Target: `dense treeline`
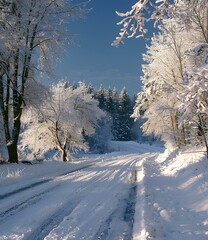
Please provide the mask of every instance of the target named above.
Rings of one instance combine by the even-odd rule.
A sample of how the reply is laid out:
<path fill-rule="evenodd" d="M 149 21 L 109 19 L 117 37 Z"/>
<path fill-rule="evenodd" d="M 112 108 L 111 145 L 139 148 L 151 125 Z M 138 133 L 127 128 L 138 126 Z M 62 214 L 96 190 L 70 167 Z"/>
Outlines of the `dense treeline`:
<path fill-rule="evenodd" d="M 121 141 L 125 141 L 134 140 L 135 138 L 133 130 L 134 122 L 131 116 L 133 112 L 133 109 L 134 103 L 131 99 L 127 92 L 125 86 L 119 94 L 116 89 L 112 89 L 110 88 L 106 90 L 106 89 L 101 88 L 97 91 L 96 91 L 94 95 L 97 100 L 99 101 L 99 105 L 98 105 L 101 109 L 109 114 L 112 120 L 112 131 L 113 139 L 116 140 Z"/>
<path fill-rule="evenodd" d="M 94 135 L 86 138 L 90 146 L 90 151 L 95 151 L 101 153 L 105 152 L 109 150 L 108 143 L 109 140 L 123 141 L 138 140 L 138 133 L 139 129 L 138 125 L 131 116 L 133 112 L 133 110 L 135 103 L 135 99 L 133 99 L 129 96 L 125 87 L 119 93 L 116 88 L 110 88 L 106 89 L 102 87 L 98 89 L 94 88 L 89 84 L 86 88 L 87 93 L 92 94 L 95 99 L 98 100 L 98 107 L 106 113 L 105 117 L 101 119 Z M 76 88 L 76 83 L 73 87 Z"/>

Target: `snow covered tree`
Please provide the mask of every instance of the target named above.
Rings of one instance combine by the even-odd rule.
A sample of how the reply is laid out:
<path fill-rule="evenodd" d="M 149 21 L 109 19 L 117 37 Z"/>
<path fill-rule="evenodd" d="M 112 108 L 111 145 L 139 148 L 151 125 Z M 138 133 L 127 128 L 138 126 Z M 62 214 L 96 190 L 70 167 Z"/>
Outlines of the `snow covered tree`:
<path fill-rule="evenodd" d="M 157 20 L 163 18 L 160 24 L 160 32 L 152 38 L 151 46 L 147 49 L 147 54 L 145 54 L 144 59 L 147 63 L 143 68 L 144 75 L 142 79 L 144 86 L 143 92 L 139 93 L 133 116 L 137 118 L 140 114 L 144 112 L 144 116 L 147 120 L 142 129 L 148 134 L 154 134 L 160 136 L 173 145 L 178 146 L 185 144 L 190 141 L 190 136 L 193 135 L 190 130 L 190 126 L 184 120 L 189 114 L 189 121 L 192 116 L 196 123 L 196 129 L 201 129 L 203 125 L 206 129 L 205 123 L 205 118 L 198 114 L 199 110 L 206 105 L 206 98 L 207 94 L 206 83 L 207 51 L 207 38 L 208 34 L 207 22 L 208 16 L 207 12 L 208 1 L 191 1 L 182 0 L 180 1 L 173 1 L 174 7 L 166 1 L 159 2 L 157 8 L 162 6 L 161 3 L 168 3 L 167 7 L 170 7 L 166 13 L 170 13 L 171 8 L 171 19 L 169 14 L 164 19 L 164 15 L 159 13 L 159 19 L 153 7 L 151 18 Z M 205 131 L 197 130 L 194 138 L 198 138 Z M 137 7 L 140 12 L 148 1 Z M 183 102 L 183 108 L 185 112 L 181 111 L 181 102 Z M 138 15 L 141 21 L 144 16 Z M 136 36 L 137 29 L 132 36 Z M 181 119 L 180 124 L 179 128 L 179 119 Z"/>
<path fill-rule="evenodd" d="M 119 121 L 119 99 L 118 94 L 116 88 L 110 89 L 112 88 L 108 88 L 108 90 L 106 90 L 106 111 L 108 112 L 112 119 L 112 132 L 113 138 L 114 140 L 118 140 L 118 134 L 120 130 Z"/>
<path fill-rule="evenodd" d="M 97 99 L 98 103 L 98 107 L 104 111 L 105 111 L 105 116 L 104 116 L 99 120 L 95 130 L 94 134 L 90 136 L 84 136 L 87 143 L 88 143 L 89 147 L 89 151 L 96 153 L 104 153 L 108 151 L 108 146 L 109 142 L 112 138 L 112 119 L 111 115 L 107 111 L 107 94 L 106 96 L 107 90 L 102 87 L 99 88 L 99 90 L 95 90 L 90 84 L 86 86 L 83 82 L 82 85 L 85 89 L 84 92 L 92 95 L 93 98 Z"/>
<path fill-rule="evenodd" d="M 110 113 L 112 113 L 114 110 L 114 105 L 113 92 L 111 88 L 109 87 L 106 92 L 106 111 Z"/>
<path fill-rule="evenodd" d="M 106 112 L 111 119 L 112 124 L 111 125 L 111 130 L 113 138 L 113 140 L 129 140 L 133 138 L 132 128 L 133 128 L 134 123 L 132 119 L 130 117 L 133 111 L 133 104 L 130 98 L 127 93 L 126 88 L 122 90 L 120 96 L 118 93 L 115 87 L 113 89 L 109 88 L 107 90 L 103 88 L 101 88 L 96 92 L 95 93 L 95 97 L 99 102 L 99 106 L 102 110 Z M 129 134 L 126 133 L 128 132 Z"/>
<path fill-rule="evenodd" d="M 208 65 L 208 2 L 203 2 L 203 6 L 198 0 L 194 7 L 194 11 L 188 14 L 187 19 L 188 17 L 189 26 L 193 31 L 197 32 L 197 41 L 195 45 L 189 50 L 189 59 L 193 62 L 192 66 L 188 67 L 186 70 L 184 78 L 186 83 L 185 90 L 184 94 L 182 94 L 183 103 L 185 112 L 183 118 L 188 115 L 186 114 L 191 111 L 192 106 L 197 105 L 197 109 L 201 112 L 206 112 L 207 104 L 207 99 L 206 101 L 207 93 L 207 87 Z M 190 9 L 186 10 L 190 12 Z"/>
<path fill-rule="evenodd" d="M 179 122 L 180 126 L 185 122 L 192 126 L 194 125 L 198 132 L 198 137 L 202 136 L 203 141 L 206 148 L 207 156 L 208 156 L 207 125 L 207 118 L 208 100 L 207 102 L 208 90 L 207 86 L 208 84 L 208 1 L 197 1 L 193 4 L 191 9 L 185 8 L 186 18 L 187 23 L 188 21 L 188 27 L 197 34 L 197 41 L 195 45 L 189 50 L 189 59 L 192 63 L 192 66 L 187 67 L 184 75 L 184 79 L 186 83 L 184 91 L 180 96 L 182 103 L 179 107 L 182 114 Z"/>
<path fill-rule="evenodd" d="M 163 26 L 162 32 L 152 38 L 150 47 L 148 47 L 147 52 L 144 56 L 144 60 L 148 63 L 142 66 L 144 74 L 142 78 L 144 86 L 143 92 L 139 93 L 133 116 L 137 119 L 140 115 L 140 113 L 144 113 L 144 117 L 146 121 L 143 125 L 143 130 L 146 135 L 154 135 L 158 137 L 162 137 L 162 139 L 176 145 L 180 146 L 184 140 L 183 131 L 179 130 L 177 122 L 178 120 L 178 114 L 177 109 L 178 101 L 177 94 L 181 91 L 183 91 L 183 53 L 187 50 L 181 45 L 183 37 L 173 32 L 172 23 L 166 21 Z"/>
<path fill-rule="evenodd" d="M 120 30 L 119 35 L 114 41 L 112 45 L 117 46 L 124 42 L 124 40 L 127 36 L 127 38 L 136 37 L 136 38 L 143 37 L 145 36 L 148 30 L 147 31 L 146 25 L 150 20 L 155 21 L 155 25 L 156 24 L 162 19 L 166 18 L 167 15 L 172 15 L 174 9 L 178 1 L 179 0 L 163 0 L 159 1 L 153 0 L 138 0 L 140 1 L 135 1 L 135 4 L 133 4 L 130 10 L 124 13 L 118 12 L 119 11 L 116 12 L 118 16 L 122 17 L 123 19 L 119 22 L 117 24 L 122 26 Z"/>
<path fill-rule="evenodd" d="M 208 99 L 207 101 L 208 95 L 208 65 L 205 64 L 191 72 L 187 73 L 186 78 L 187 76 L 187 82 L 188 84 L 185 89 L 184 93 L 180 95 L 182 102 L 179 108 L 180 112 L 181 110 L 182 115 L 179 120 L 180 127 L 184 122 L 197 129 L 198 139 L 201 135 L 206 148 L 207 155 L 208 157 L 208 124 L 207 120 L 208 114 Z"/>
<path fill-rule="evenodd" d="M 134 113 L 134 117 L 140 116 L 140 110 L 144 115 L 147 120 L 143 127 L 144 131 L 149 134 L 154 134 L 160 136 L 162 136 L 163 140 L 167 141 L 175 146 L 180 146 L 186 144 L 186 138 L 189 138 L 188 134 L 189 130 L 185 123 L 179 128 L 178 122 L 181 116 L 181 111 L 177 108 L 181 105 L 181 100 L 178 96 L 184 93 L 187 83 L 187 69 L 197 66 L 193 58 L 192 59 L 190 49 L 197 45 L 202 37 L 194 27 L 187 29 L 182 28 L 177 18 L 163 20 L 160 27 L 161 31 L 153 37 L 150 47 L 148 47 L 147 52 L 144 56 L 144 60 L 148 63 L 143 66 L 144 75 L 142 78 L 144 89 L 138 96 L 138 98 Z"/>
<path fill-rule="evenodd" d="M 87 93 L 83 91 L 83 86 L 81 83 L 75 90 L 73 87 L 69 87 L 67 82 L 63 81 L 65 82 L 60 82 L 56 85 L 51 87 L 49 91 L 49 95 L 45 99 L 42 104 L 36 111 L 38 112 L 38 121 L 36 121 L 36 127 L 31 126 L 32 128 L 32 132 L 37 131 L 38 133 L 38 137 L 45 140 L 44 146 L 48 144 L 48 148 L 52 147 L 56 147 L 60 151 L 61 155 L 63 161 L 70 161 L 70 150 L 75 149 L 88 150 L 88 146 L 85 140 L 84 136 L 89 136 L 95 133 L 95 130 L 98 124 L 98 120 L 104 117 L 104 112 L 98 108 L 98 102 L 92 98 L 92 95 Z"/>
<path fill-rule="evenodd" d="M 133 119 L 131 117 L 133 110 L 132 102 L 129 96 L 128 96 L 126 88 L 124 87 L 121 92 L 119 96 L 119 109 L 118 113 L 119 116 L 118 125 L 120 129 L 117 136 L 118 140 L 123 141 L 127 141 L 132 140 L 132 130 L 134 123 Z"/>
<path fill-rule="evenodd" d="M 143 129 L 146 134 L 154 134 L 161 137 L 172 145 L 179 147 L 194 140 L 205 144 L 208 154 L 207 133 L 207 98 L 208 94 L 207 90 L 208 38 L 208 0 L 160 0 L 162 1 L 148 0 L 146 1 L 140 0 L 135 2 L 130 11 L 123 13 L 116 12 L 122 19 L 118 25 L 122 25 L 119 35 L 114 42 L 113 45 L 117 46 L 124 42 L 125 37 L 129 38 L 134 37 L 145 37 L 147 32 L 147 23 L 151 21 L 160 28 L 159 34 L 155 35 L 152 39 L 151 44 L 143 59 L 148 63 L 143 66 L 144 76 L 141 78 L 144 84 L 144 88 L 142 92 L 138 94 L 137 102 L 135 107 L 133 116 L 137 118 L 143 114 L 146 121 L 143 125 Z"/>
<path fill-rule="evenodd" d="M 96 153 L 103 154 L 109 151 L 109 143 L 112 138 L 112 134 L 111 130 L 112 126 L 112 120 L 108 113 L 98 121 L 98 124 L 93 135 L 86 138 L 87 143 L 88 141 L 89 147 L 91 152 Z"/>
<path fill-rule="evenodd" d="M 26 90 L 25 85 L 30 79 L 34 78 L 36 72 L 43 71 L 50 73 L 53 54 L 65 44 L 70 43 L 70 39 L 67 34 L 67 26 L 66 22 L 74 17 L 84 13 L 80 5 L 76 6 L 69 0 L 5 0 L 0 2 L 0 29 L 1 33 L 0 38 L 0 110 L 3 118 L 5 138 L 9 157 L 9 162 L 18 162 L 17 146 L 21 125 L 21 117 L 25 102 L 24 98 Z"/>
<path fill-rule="evenodd" d="M 96 91 L 95 97 L 99 102 L 99 108 L 100 108 L 104 111 L 108 110 L 107 109 L 106 100 L 106 90 L 102 87 L 100 87 L 97 92 Z"/>

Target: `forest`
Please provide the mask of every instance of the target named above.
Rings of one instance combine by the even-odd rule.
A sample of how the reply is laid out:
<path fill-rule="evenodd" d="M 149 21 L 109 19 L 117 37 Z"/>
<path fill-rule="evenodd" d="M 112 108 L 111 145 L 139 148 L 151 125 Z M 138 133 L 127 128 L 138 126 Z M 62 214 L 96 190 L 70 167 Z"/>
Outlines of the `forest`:
<path fill-rule="evenodd" d="M 207 75 L 208 29 L 207 25 L 208 13 L 208 4 L 206 0 L 189 1 L 185 0 L 171 2 L 167 0 L 159 1 L 150 0 L 146 1 L 137 1 L 127 13 L 116 12 L 123 19 L 117 24 L 121 26 L 119 35 L 111 45 L 118 46 L 125 42 L 125 38 L 139 37 L 145 37 L 148 31 L 147 25 L 149 22 L 157 27 L 156 31 L 148 42 L 143 58 L 145 62 L 142 67 L 143 73 L 141 77 L 143 88 L 138 94 L 134 105 L 124 89 L 119 94 L 112 89 L 108 89 L 108 96 L 102 96 L 104 90 L 100 89 L 96 94 L 84 89 L 82 84 L 75 89 L 62 81 L 49 88 L 45 87 L 38 80 L 40 73 L 53 77 L 53 59 L 67 44 L 71 44 L 72 39 L 67 34 L 67 23 L 88 13 L 89 11 L 84 3 L 76 4 L 72 1 L 46 1 L 36 0 L 12 1 L 0 1 L 1 13 L 1 33 L 0 42 L 1 46 L 0 59 L 1 66 L 0 85 L 0 98 L 1 130 L 2 134 L 1 143 L 3 148 L 7 148 L 9 162 L 18 162 L 18 145 L 24 131 L 29 134 L 28 125 L 38 127 L 40 133 L 39 140 L 48 134 L 50 135 L 61 153 L 64 161 L 70 160 L 66 153 L 66 149 L 80 149 L 86 151 L 90 147 L 86 144 L 86 140 L 91 143 L 96 140 L 91 137 L 95 131 L 101 135 L 102 129 L 101 125 L 108 126 L 114 140 L 136 140 L 138 135 L 135 130 L 133 120 L 141 119 L 143 134 L 150 136 L 165 142 L 167 148 L 179 148 L 192 145 L 205 147 L 205 150 L 208 154 L 207 131 Z M 33 120 L 24 119 L 24 115 L 33 116 Z M 26 113 L 30 108 L 36 109 L 35 113 Z M 23 121 L 29 122 L 27 127 L 23 127 Z M 41 128 L 36 122 L 35 118 L 41 123 Z M 117 130 L 122 128 L 124 133 Z M 110 138 L 110 133 L 105 138 Z M 46 127 L 49 132 L 45 132 Z"/>

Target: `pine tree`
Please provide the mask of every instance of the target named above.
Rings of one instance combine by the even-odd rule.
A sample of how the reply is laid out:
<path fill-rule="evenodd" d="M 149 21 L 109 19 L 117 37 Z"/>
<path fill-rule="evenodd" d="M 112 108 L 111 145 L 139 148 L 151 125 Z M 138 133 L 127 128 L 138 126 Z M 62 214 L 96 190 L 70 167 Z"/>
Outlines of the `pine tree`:
<path fill-rule="evenodd" d="M 119 96 L 119 122 L 120 130 L 118 134 L 118 140 L 125 141 L 127 141 L 132 140 L 133 136 L 132 132 L 132 128 L 134 124 L 133 120 L 131 117 L 133 110 L 133 108 L 131 100 L 127 93 L 127 91 L 125 87 L 124 87 L 121 92 Z"/>
<path fill-rule="evenodd" d="M 109 151 L 109 142 L 112 138 L 112 134 L 111 130 L 112 126 L 112 120 L 108 113 L 105 116 L 101 118 L 98 122 L 98 126 L 96 128 L 95 133 L 91 136 L 86 136 L 86 141 L 87 141 L 89 145 L 90 151 L 94 153 L 103 154 Z"/>
<path fill-rule="evenodd" d="M 104 111 L 107 111 L 106 98 L 106 93 L 105 89 L 101 86 L 95 95 L 95 97 L 99 102 L 98 107 Z"/>

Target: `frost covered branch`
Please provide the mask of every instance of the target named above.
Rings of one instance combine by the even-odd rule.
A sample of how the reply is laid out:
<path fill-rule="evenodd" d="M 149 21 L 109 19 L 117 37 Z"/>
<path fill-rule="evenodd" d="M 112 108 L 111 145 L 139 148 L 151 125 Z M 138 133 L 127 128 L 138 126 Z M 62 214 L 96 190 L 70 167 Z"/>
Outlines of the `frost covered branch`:
<path fill-rule="evenodd" d="M 189 119 L 190 114 L 193 113 L 193 108 L 196 108 L 198 113 L 205 113 L 207 116 L 208 108 L 208 103 L 207 98 L 208 94 L 208 66 L 203 66 L 205 67 L 202 67 L 197 70 L 191 71 L 187 73 L 187 78 L 189 79 L 189 83 L 186 87 L 184 93 L 179 97 L 181 98 L 183 103 L 181 104 L 180 109 L 183 114 L 182 115 L 179 121 L 179 125 L 181 126 L 184 121 L 188 119 Z"/>
<path fill-rule="evenodd" d="M 148 22 L 151 20 L 155 21 L 155 24 L 166 16 L 171 14 L 172 11 L 174 6 L 174 3 L 170 3 L 173 1 L 167 0 L 139 0 L 132 6 L 130 11 L 123 13 L 117 11 L 116 13 L 118 16 L 124 18 L 119 22 L 116 24 L 123 26 L 120 30 L 119 35 L 114 41 L 112 44 L 114 46 L 118 46 L 122 43 L 123 43 L 125 37 L 129 38 L 133 37 L 140 38 L 138 37 L 143 37 L 147 33 L 146 24 Z"/>

